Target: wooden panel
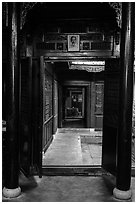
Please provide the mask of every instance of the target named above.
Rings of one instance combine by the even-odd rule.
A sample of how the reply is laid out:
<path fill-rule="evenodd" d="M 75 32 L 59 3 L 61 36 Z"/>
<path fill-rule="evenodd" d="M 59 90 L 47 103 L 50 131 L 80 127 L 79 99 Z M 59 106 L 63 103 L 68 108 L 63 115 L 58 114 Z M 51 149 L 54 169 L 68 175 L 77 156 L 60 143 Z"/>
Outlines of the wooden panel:
<path fill-rule="evenodd" d="M 101 51 L 106 50 L 111 50 L 112 48 L 112 43 L 110 42 L 92 42 L 91 45 L 91 50 L 103 50 Z"/>
<path fill-rule="evenodd" d="M 104 119 L 105 124 L 115 127 L 119 126 L 118 125 L 118 115 L 119 99 L 119 76 L 117 75 L 109 76 L 111 75 L 105 77 L 107 77 L 105 84 L 106 84 L 105 93 L 105 104 L 104 108 L 105 120 Z"/>
<path fill-rule="evenodd" d="M 103 130 L 103 137 L 102 156 L 102 164 L 103 168 L 110 172 L 110 173 L 115 174 L 116 172 L 116 150 L 117 138 L 118 128 L 119 100 L 119 60 L 117 59 L 109 61 L 111 60 L 106 61 L 105 79 L 104 90 L 104 111 Z"/>
<path fill-rule="evenodd" d="M 5 120 L 6 120 L 6 79 L 7 65 L 8 64 L 4 63 L 2 65 L 2 119 Z"/>
<path fill-rule="evenodd" d="M 85 117 L 86 121 L 85 125 L 86 123 L 86 128 L 90 128 L 91 126 L 91 119 L 90 115 L 91 105 L 90 106 L 91 102 L 91 96 L 90 89 L 90 85 L 88 85 L 85 89 L 85 116 L 86 118 Z"/>
<path fill-rule="evenodd" d="M 102 143 L 103 141 L 102 148 L 102 167 L 106 170 L 113 174 L 114 175 L 116 175 L 116 138 L 118 129 L 116 127 L 106 126 L 104 124 L 103 129 L 103 139 Z"/>
<path fill-rule="evenodd" d="M 66 51 L 62 52 L 60 49 L 60 51 L 56 51 L 56 52 L 52 50 L 49 51 L 51 52 L 47 52 L 47 50 L 34 50 L 35 53 L 33 54 L 36 56 L 41 56 L 41 55 L 45 56 L 48 60 L 51 59 L 55 60 L 58 59 L 62 60 L 63 59 L 64 61 L 66 56 L 67 60 L 71 59 L 70 60 L 77 58 L 75 57 L 78 57 L 85 60 L 85 58 L 90 60 L 92 56 L 93 57 L 106 57 L 111 58 L 112 56 L 112 51 L 106 50 L 89 51 L 91 52 L 87 51 L 80 50 L 82 51 L 80 52 L 64 52 Z"/>
<path fill-rule="evenodd" d="M 53 117 L 50 117 L 48 121 L 44 123 L 43 129 L 43 133 L 42 148 L 43 152 L 45 152 L 49 146 L 53 138 L 52 134 L 53 124 Z"/>
<path fill-rule="evenodd" d="M 45 89 L 44 93 L 45 91 L 44 95 L 45 94 L 44 109 L 44 121 L 48 120 L 52 115 L 52 78 L 50 74 L 45 70 Z"/>
<path fill-rule="evenodd" d="M 55 50 L 55 43 L 37 43 L 37 46 L 36 44 L 37 49 L 48 50 Z"/>
<path fill-rule="evenodd" d="M 39 118 L 39 107 L 40 103 L 39 105 L 40 99 L 40 81 L 39 74 L 40 76 L 39 60 L 35 59 L 37 60 L 33 60 L 32 69 L 32 85 L 33 89 L 32 96 L 32 126 L 33 142 L 33 162 L 35 163 L 38 159 L 38 150 L 39 148 L 38 143 L 39 145 L 38 138 L 38 134 Z"/>
<path fill-rule="evenodd" d="M 43 151 L 46 151 L 52 140 L 53 136 L 52 133 L 53 135 L 53 76 L 47 71 L 48 67 L 48 63 L 45 63 L 44 76 L 44 84 L 43 95 L 44 93 L 43 100 L 43 132 L 42 147 Z"/>
<path fill-rule="evenodd" d="M 41 59 L 33 59 L 32 66 L 33 66 L 32 71 L 32 85 L 33 89 L 32 94 L 32 134 L 33 156 L 33 166 L 35 166 L 36 170 L 41 178 L 42 174 L 41 172 L 42 164 L 42 143 L 43 125 L 43 74 L 44 76 L 43 69 L 43 57 L 39 58 Z"/>
<path fill-rule="evenodd" d="M 58 125 L 60 129 L 62 126 L 63 112 L 63 106 L 62 108 L 63 100 L 62 91 L 62 87 L 59 83 L 58 86 L 59 90 L 58 88 L 59 92 L 58 99 L 59 100 L 58 109 L 59 118 Z"/>
<path fill-rule="evenodd" d="M 103 124 L 103 115 L 96 115 L 95 118 L 95 125 L 96 123 L 95 128 L 97 130 L 102 130 Z"/>
<path fill-rule="evenodd" d="M 96 94 L 95 89 L 95 82 L 91 82 L 91 128 L 95 128 L 95 98 Z"/>
<path fill-rule="evenodd" d="M 34 51 L 34 55 L 41 56 L 39 55 L 48 56 L 67 56 L 65 57 L 74 56 L 91 56 L 100 56 L 111 57 L 113 54 L 113 49 L 114 45 L 113 41 L 114 37 L 112 33 L 105 32 L 101 31 L 96 31 L 89 33 L 84 33 L 76 32 L 75 35 L 79 35 L 80 37 L 80 41 L 79 43 L 80 47 L 79 52 L 75 52 L 71 53 L 68 52 L 68 43 L 67 39 L 68 37 L 68 33 L 75 33 L 73 32 L 69 32 L 72 30 L 79 29 L 82 27 L 77 25 L 73 26 L 71 25 L 67 33 L 60 33 L 56 34 L 51 32 L 49 35 L 49 33 L 45 33 L 45 42 L 40 41 L 36 40 L 35 42 Z M 87 27 L 84 27 L 85 32 L 86 31 Z M 67 28 L 68 30 L 68 25 Z"/>
<path fill-rule="evenodd" d="M 103 115 L 103 108 L 104 94 L 104 84 L 100 82 L 101 83 L 95 83 L 95 89 L 96 93 L 95 102 L 95 114 L 98 114 Z"/>
<path fill-rule="evenodd" d="M 32 103 L 32 60 L 31 58 L 28 58 L 21 60 L 21 83 L 20 94 L 21 92 L 20 99 L 20 167 L 23 172 L 27 175 L 30 173 L 31 157 L 31 152 L 32 148 L 31 143 L 31 138 L 32 134 L 31 123 Z"/>
<path fill-rule="evenodd" d="M 53 103 L 54 101 L 53 108 L 54 106 L 54 111 L 53 116 L 54 114 L 54 120 L 53 125 L 54 123 L 53 132 L 55 133 L 57 129 L 58 125 L 58 85 L 57 81 L 54 80 L 54 99 Z"/>
<path fill-rule="evenodd" d="M 104 96 L 104 82 L 95 82 L 95 113 L 94 111 L 95 117 L 95 127 L 96 131 L 98 129 L 102 129 L 103 125 L 103 112 Z"/>
<path fill-rule="evenodd" d="M 20 167 L 23 172 L 25 175 L 29 175 L 31 173 L 32 167 L 38 172 L 39 176 L 41 176 L 42 154 L 42 135 L 43 127 L 42 129 L 43 121 L 43 112 L 42 103 L 43 79 L 43 73 L 42 60 L 29 58 L 26 58 L 21 60 L 21 72 L 20 93 Z"/>

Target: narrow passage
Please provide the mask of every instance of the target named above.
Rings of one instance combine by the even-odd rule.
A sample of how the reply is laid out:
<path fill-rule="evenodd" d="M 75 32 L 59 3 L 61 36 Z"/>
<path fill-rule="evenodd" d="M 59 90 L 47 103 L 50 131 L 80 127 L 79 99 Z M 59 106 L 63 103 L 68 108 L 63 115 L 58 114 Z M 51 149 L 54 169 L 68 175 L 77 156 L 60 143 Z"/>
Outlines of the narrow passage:
<path fill-rule="evenodd" d="M 57 132 L 54 136 L 52 143 L 48 149 L 44 154 L 43 152 L 43 166 L 48 165 L 66 165 L 70 166 L 77 165 L 101 165 L 102 149 L 102 131 L 94 131 L 87 128 L 59 128 Z"/>

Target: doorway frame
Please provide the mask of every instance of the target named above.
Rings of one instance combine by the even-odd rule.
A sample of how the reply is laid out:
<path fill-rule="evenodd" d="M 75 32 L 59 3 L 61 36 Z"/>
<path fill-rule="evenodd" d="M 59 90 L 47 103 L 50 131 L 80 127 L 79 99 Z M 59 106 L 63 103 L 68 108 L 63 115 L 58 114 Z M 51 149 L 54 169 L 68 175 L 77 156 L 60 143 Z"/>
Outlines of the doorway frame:
<path fill-rule="evenodd" d="M 91 95 L 90 90 L 90 82 L 86 81 L 79 81 L 74 80 L 70 81 L 66 81 L 63 83 L 63 87 L 73 87 L 71 88 L 76 87 L 80 87 L 85 88 L 85 92 L 88 92 L 83 94 L 85 94 L 85 99 L 84 103 L 85 103 L 84 105 L 86 106 L 87 104 L 87 108 L 88 110 L 91 106 L 90 95 Z M 84 128 L 90 128 L 91 119 L 90 114 L 91 116 L 90 112 L 84 113 L 85 114 L 86 124 L 85 122 L 86 126 L 85 124 L 86 127 Z"/>
<path fill-rule="evenodd" d="M 81 117 L 77 117 L 75 115 L 74 118 L 83 118 L 84 118 L 85 114 L 84 115 L 85 111 L 85 99 L 84 95 L 85 97 L 84 92 L 85 89 L 82 87 L 79 88 L 77 87 L 72 88 L 74 87 L 67 87 L 67 88 L 70 92 L 69 91 L 71 100 L 70 105 L 71 107 L 72 105 L 72 97 L 74 93 L 79 94 L 81 94 L 82 98 L 81 96 L 82 100 L 81 113 Z M 65 119 L 73 118 L 73 117 L 69 116 L 71 117 L 66 116 L 66 112 L 65 114 L 65 118 L 64 116 Z"/>
<path fill-rule="evenodd" d="M 55 166 L 56 165 L 46 166 L 42 166 L 42 175 L 48 176 L 51 175 L 58 176 L 67 175 L 71 176 L 76 175 L 81 175 L 85 176 L 92 175 L 110 175 L 110 173 L 102 168 L 102 164 L 98 166 L 89 165 L 79 166 L 64 166 L 59 165 Z M 69 55 L 62 56 L 56 53 L 56 57 L 54 52 L 54 54 L 47 55 L 49 54 L 47 52 L 44 57 L 44 62 L 64 62 L 82 60 L 82 61 L 99 60 L 104 60 L 104 61 L 112 59 L 118 59 L 118 58 L 110 56 L 105 57 L 99 56 L 100 57 L 90 56 L 80 56 L 70 55 L 70 52 Z M 132 167 L 131 170 L 131 176 L 134 176 L 135 174 L 135 168 Z M 103 112 L 104 114 L 104 111 Z"/>
<path fill-rule="evenodd" d="M 47 176 L 72 176 L 76 175 L 78 176 L 82 175 L 83 176 L 91 176 L 91 175 L 95 176 L 106 175 L 111 175 L 106 170 L 102 169 L 102 164 L 100 165 L 70 165 L 72 166 L 62 165 L 42 165 L 42 175 Z M 65 62 L 82 60 L 82 61 L 99 60 L 104 60 L 104 62 L 107 58 L 111 58 L 109 57 L 103 57 L 97 58 L 99 57 L 80 56 L 66 56 L 52 56 L 48 57 L 48 52 L 46 57 L 45 55 L 44 58 L 44 62 L 51 62 L 49 63 L 58 62 Z M 87 98 L 91 99 L 90 98 L 91 92 L 90 94 L 91 83 L 87 81 L 84 81 L 84 83 L 80 84 L 82 81 L 75 81 L 77 80 L 73 81 L 73 86 L 82 86 L 86 88 L 88 90 L 89 94 Z M 87 121 L 87 129 L 91 121 L 91 114 L 89 114 Z M 71 84 L 67 81 L 63 84 L 66 86 L 70 85 Z M 89 102 L 88 104 L 89 108 L 91 105 Z"/>

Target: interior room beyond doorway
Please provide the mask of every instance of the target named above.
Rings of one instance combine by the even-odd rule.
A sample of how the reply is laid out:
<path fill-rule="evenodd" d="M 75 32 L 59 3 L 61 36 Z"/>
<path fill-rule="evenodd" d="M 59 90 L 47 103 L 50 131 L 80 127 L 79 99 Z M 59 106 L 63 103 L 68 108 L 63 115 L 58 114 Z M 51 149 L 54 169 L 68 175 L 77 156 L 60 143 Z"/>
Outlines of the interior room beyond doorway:
<path fill-rule="evenodd" d="M 62 127 L 67 128 L 82 128 L 86 127 L 85 120 L 85 88 L 77 87 L 64 87 L 64 91 L 63 93 L 64 97 L 63 114 L 64 112 L 63 116 Z"/>
<path fill-rule="evenodd" d="M 53 105 L 53 114 L 57 115 L 58 119 L 53 116 L 53 125 L 57 119 L 58 121 L 58 128 L 54 132 L 52 141 L 46 150 L 44 148 L 42 158 L 43 166 L 47 167 L 48 166 L 97 166 L 101 167 L 102 153 L 102 138 L 103 102 L 103 81 L 104 73 L 90 73 L 85 70 L 73 70 L 69 69 L 69 64 L 67 61 L 63 62 L 57 61 L 59 62 L 47 62 L 45 68 L 49 71 L 53 66 L 53 70 L 54 74 L 55 72 L 53 84 L 52 82 L 52 75 L 45 74 L 45 79 L 46 91 L 45 99 L 49 99 L 48 95 L 52 89 L 54 90 L 52 96 L 54 98 Z M 48 90 L 49 82 L 51 82 L 51 86 L 53 85 L 53 88 Z M 45 128 L 45 134 L 49 133 L 47 128 Z M 95 131 L 95 127 L 99 127 L 98 130 Z M 50 106 L 51 106 L 52 102 L 49 102 Z"/>

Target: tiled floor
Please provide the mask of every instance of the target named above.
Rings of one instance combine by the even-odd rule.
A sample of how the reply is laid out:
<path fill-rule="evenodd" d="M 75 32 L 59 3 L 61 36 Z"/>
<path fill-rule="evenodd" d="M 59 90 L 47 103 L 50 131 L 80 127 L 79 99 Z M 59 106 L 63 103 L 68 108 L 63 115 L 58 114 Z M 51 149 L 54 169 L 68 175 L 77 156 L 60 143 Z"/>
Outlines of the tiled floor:
<path fill-rule="evenodd" d="M 112 176 L 95 177 L 91 176 L 52 176 L 46 177 L 48 176 L 43 176 L 41 179 L 37 176 L 35 176 L 27 178 L 22 175 L 20 177 L 19 184 L 21 188 L 22 192 L 20 196 L 17 198 L 10 199 L 6 198 L 3 197 L 3 202 L 117 202 L 121 200 L 118 200 L 114 199 L 113 194 L 113 190 L 115 186 L 115 178 Z M 131 180 L 132 198 L 132 202 L 135 202 L 135 178 L 132 178 Z"/>
<path fill-rule="evenodd" d="M 34 176 L 27 178 L 21 174 L 19 181 L 19 185 L 22 191 L 21 195 L 17 198 L 10 199 L 3 197 L 3 202 L 120 202 L 120 200 L 116 200 L 113 196 L 113 190 L 116 185 L 116 179 L 113 175 L 89 176 L 44 176 L 40 179 L 38 176 Z M 59 130 L 47 152 L 43 156 L 43 164 L 50 165 L 71 165 L 92 164 L 97 164 L 101 162 L 101 132 L 94 132 L 87 129 L 68 129 L 64 128 Z M 135 179 L 133 176 L 131 180 L 132 200 L 129 201 L 135 202 Z"/>
<path fill-rule="evenodd" d="M 101 165 L 102 149 L 102 132 L 100 131 L 94 131 L 90 129 L 86 128 L 60 128 L 54 137 L 53 142 L 45 153 L 43 153 L 43 165 L 62 165 L 66 166 L 71 165 L 69 166 L 78 165 Z M 132 143 L 132 167 L 135 167 L 135 155 L 134 140 Z"/>
<path fill-rule="evenodd" d="M 43 165 L 93 165 L 101 165 L 102 143 L 101 145 L 102 136 L 102 132 L 95 132 L 85 128 L 63 128 L 58 130 L 57 134 L 55 135 L 52 143 L 48 149 L 43 156 Z"/>

